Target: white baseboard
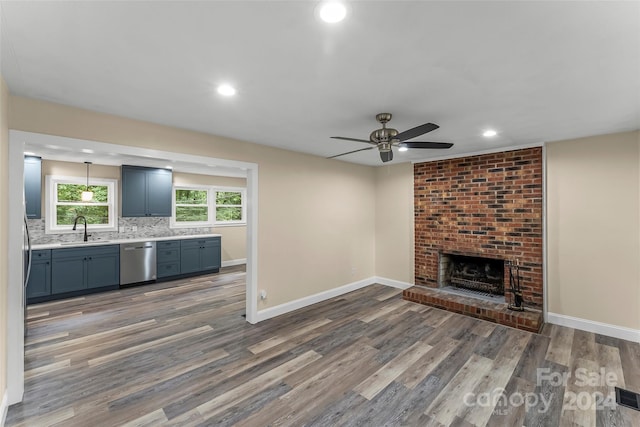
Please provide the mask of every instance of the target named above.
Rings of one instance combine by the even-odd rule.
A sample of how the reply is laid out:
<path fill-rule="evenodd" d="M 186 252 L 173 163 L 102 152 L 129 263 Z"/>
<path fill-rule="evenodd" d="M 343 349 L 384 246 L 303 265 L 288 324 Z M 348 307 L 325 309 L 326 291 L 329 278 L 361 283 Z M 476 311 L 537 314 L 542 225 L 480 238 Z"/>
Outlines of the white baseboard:
<path fill-rule="evenodd" d="M 547 315 L 547 319 L 548 323 L 564 326 L 612 337 L 636 342 L 640 342 L 640 330 L 588 320 L 565 315 L 548 312 Z"/>
<path fill-rule="evenodd" d="M 374 276 L 369 278 L 347 284 L 340 287 L 328 290 L 273 307 L 257 311 L 257 322 L 269 319 L 314 304 L 360 289 L 373 284 L 379 284 L 396 288 L 403 289 L 409 288 L 414 285 L 408 283 L 381 277 Z"/>
<path fill-rule="evenodd" d="M 222 267 L 226 267 L 240 265 L 246 264 L 247 260 L 248 259 L 244 258 L 242 259 L 236 259 L 232 260 L 222 261 L 221 266 Z"/>
<path fill-rule="evenodd" d="M 370 285 L 376 282 L 373 277 L 354 282 L 342 286 L 305 297 L 263 310 L 259 310 L 257 313 L 257 320 L 258 322 L 272 318 L 298 309 L 330 299 Z"/>
<path fill-rule="evenodd" d="M 8 403 L 6 391 L 3 395 L 2 399 L 0 402 L 0 426 L 4 426 L 8 409 Z"/>
<path fill-rule="evenodd" d="M 409 283 L 386 278 L 377 276 L 373 276 L 374 283 L 380 284 L 400 289 L 406 289 L 411 287 L 415 285 Z"/>

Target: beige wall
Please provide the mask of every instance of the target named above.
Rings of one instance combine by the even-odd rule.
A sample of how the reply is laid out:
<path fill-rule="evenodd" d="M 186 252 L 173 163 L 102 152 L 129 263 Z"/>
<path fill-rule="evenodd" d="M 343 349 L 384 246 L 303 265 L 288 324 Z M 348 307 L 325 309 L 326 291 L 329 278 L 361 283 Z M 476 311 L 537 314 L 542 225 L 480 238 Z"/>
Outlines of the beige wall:
<path fill-rule="evenodd" d="M 548 300 L 549 312 L 640 330 L 640 131 L 548 143 L 547 150 Z"/>
<path fill-rule="evenodd" d="M 0 402 L 5 395 L 7 374 L 7 315 L 8 307 L 7 298 L 8 276 L 8 181 L 8 123 L 9 93 L 6 85 L 1 75 L 0 78 Z"/>
<path fill-rule="evenodd" d="M 376 168 L 375 178 L 376 188 L 376 232 L 375 236 L 376 248 L 376 275 L 385 278 L 413 284 L 414 280 L 414 250 L 413 167 L 412 163 L 403 163 L 394 165 L 387 165 Z"/>
<path fill-rule="evenodd" d="M 9 117 L 12 129 L 169 151 L 178 151 L 188 154 L 251 162 L 259 165 L 258 193 L 259 197 L 258 222 L 258 289 L 267 291 L 267 300 L 258 302 L 260 310 L 330 289 L 375 275 L 375 187 L 374 168 L 302 154 L 225 138 L 158 125 L 20 97 L 12 97 Z"/>

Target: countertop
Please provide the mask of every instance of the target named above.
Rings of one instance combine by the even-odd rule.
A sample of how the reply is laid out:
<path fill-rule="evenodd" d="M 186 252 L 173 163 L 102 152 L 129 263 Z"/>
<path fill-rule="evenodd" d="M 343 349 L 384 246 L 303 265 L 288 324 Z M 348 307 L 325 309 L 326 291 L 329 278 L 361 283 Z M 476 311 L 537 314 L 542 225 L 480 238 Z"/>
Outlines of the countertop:
<path fill-rule="evenodd" d="M 32 245 L 32 250 L 40 250 L 66 248 L 93 246 L 104 245 L 114 245 L 124 243 L 129 243 L 155 241 L 178 240 L 203 238 L 214 237 L 221 237 L 221 234 L 199 234 L 197 235 L 178 235 L 158 237 L 146 237 L 122 239 L 106 240 L 90 240 L 87 242 L 80 241 L 74 242 L 52 243 L 40 244 Z"/>

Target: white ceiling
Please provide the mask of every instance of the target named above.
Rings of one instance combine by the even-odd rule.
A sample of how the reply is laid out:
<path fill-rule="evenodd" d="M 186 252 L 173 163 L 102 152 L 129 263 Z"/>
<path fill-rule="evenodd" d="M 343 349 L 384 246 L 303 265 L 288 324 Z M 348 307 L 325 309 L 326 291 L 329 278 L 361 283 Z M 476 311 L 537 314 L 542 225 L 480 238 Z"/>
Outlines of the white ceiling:
<path fill-rule="evenodd" d="M 316 19 L 316 1 L 199 1 L 195 2 L 1 2 L 2 27 L 1 70 L 11 93 L 327 157 L 367 146 L 363 144 L 329 139 L 336 135 L 367 139 L 370 132 L 378 127 L 373 115 L 390 111 L 394 116 L 390 126 L 402 131 L 426 122 L 438 123 L 441 128 L 416 140 L 452 142 L 456 145 L 445 154 L 459 154 L 640 128 L 640 2 L 518 2 L 351 1 L 347 18 L 339 24 L 328 25 Z M 443 150 L 416 150 L 395 154 L 395 162 L 442 157 Z M 382 164 L 375 149 L 339 158 L 345 161 L 373 165 Z M 234 98 L 222 98 L 214 92 L 220 82 L 231 82 L 239 91 Z M 480 135 L 487 128 L 495 128 L 500 134 L 491 140 Z"/>

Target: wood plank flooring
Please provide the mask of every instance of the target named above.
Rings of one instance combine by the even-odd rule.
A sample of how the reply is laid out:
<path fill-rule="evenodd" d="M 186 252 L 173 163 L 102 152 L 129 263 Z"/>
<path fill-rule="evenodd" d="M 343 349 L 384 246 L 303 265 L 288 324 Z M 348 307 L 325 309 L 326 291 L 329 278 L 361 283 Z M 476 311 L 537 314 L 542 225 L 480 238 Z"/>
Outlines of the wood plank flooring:
<path fill-rule="evenodd" d="M 640 426 L 640 413 L 624 407 L 597 407 L 616 385 L 640 392 L 640 344 L 551 325 L 538 335 L 402 300 L 401 291 L 376 285 L 252 326 L 244 320 L 245 274 L 241 267 L 231 267 L 213 275 L 124 289 L 112 292 L 29 306 L 26 348 L 26 389 L 24 402 L 8 408 L 7 426 L 343 426 Z M 613 384 L 585 381 L 604 372 L 616 377 Z"/>

